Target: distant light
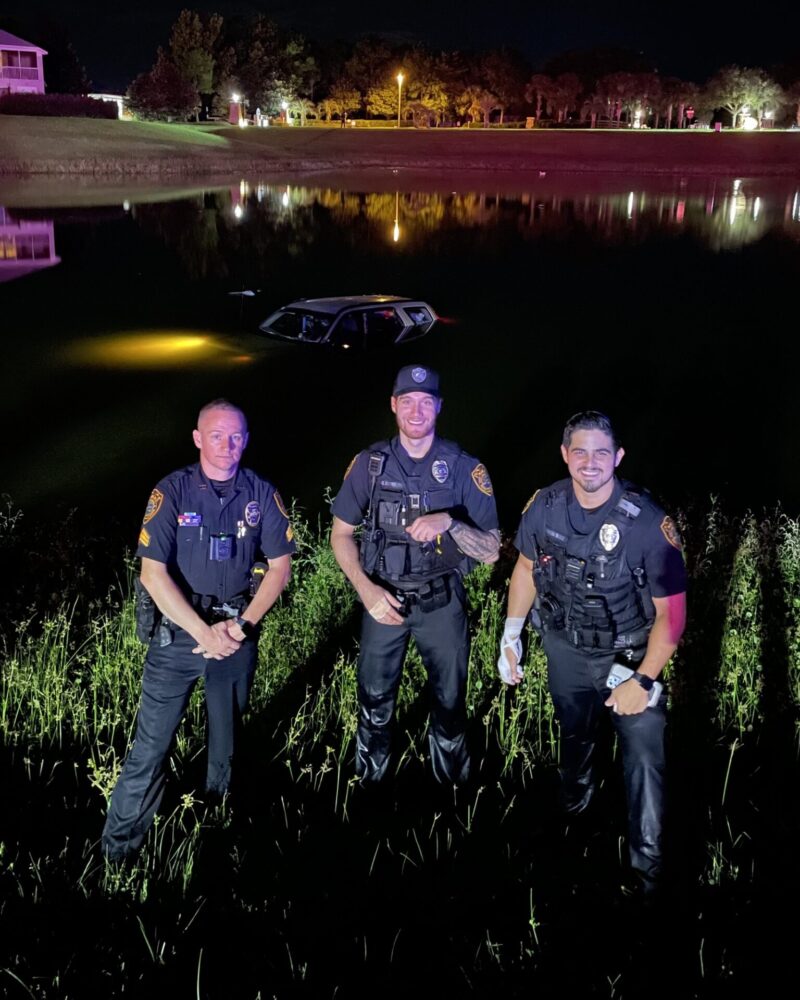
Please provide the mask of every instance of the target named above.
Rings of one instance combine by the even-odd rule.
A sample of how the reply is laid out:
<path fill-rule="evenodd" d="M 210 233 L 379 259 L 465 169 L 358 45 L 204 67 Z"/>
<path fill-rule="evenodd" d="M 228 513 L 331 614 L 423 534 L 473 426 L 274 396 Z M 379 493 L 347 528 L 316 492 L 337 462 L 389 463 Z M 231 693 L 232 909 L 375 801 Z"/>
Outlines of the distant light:
<path fill-rule="evenodd" d="M 748 115 L 744 119 L 742 125 L 743 129 L 749 131 L 754 130 L 758 128 L 758 121 L 753 117 Z"/>
<path fill-rule="evenodd" d="M 289 192 L 288 189 L 282 194 L 282 204 L 284 207 L 288 207 L 290 202 Z"/>
<path fill-rule="evenodd" d="M 239 119 L 239 128 L 243 128 L 247 127 L 248 123 L 247 119 L 243 117 Z"/>
<path fill-rule="evenodd" d="M 404 79 L 404 74 L 401 72 L 399 72 L 396 78 L 399 86 L 402 86 L 402 83 Z"/>
<path fill-rule="evenodd" d="M 239 204 L 234 206 L 233 212 L 236 219 L 238 220 L 242 218 L 244 214 L 243 207 Z"/>
<path fill-rule="evenodd" d="M 231 98 L 234 103 L 239 103 L 240 101 L 240 95 L 236 93 L 234 93 Z"/>
<path fill-rule="evenodd" d="M 760 197 L 756 197 L 754 201 L 753 210 L 753 220 L 756 221 L 760 212 L 761 205 L 761 201 Z"/>
<path fill-rule="evenodd" d="M 400 236 L 400 229 L 399 225 L 397 221 L 395 221 L 393 229 L 393 240 L 395 243 L 399 242 Z"/>
<path fill-rule="evenodd" d="M 633 214 L 634 198 L 634 193 L 630 192 L 628 197 L 627 206 L 627 218 L 631 219 Z"/>
<path fill-rule="evenodd" d="M 765 112 L 765 117 L 768 119 L 772 119 L 774 116 L 775 112 L 773 111 L 769 111 Z"/>
<path fill-rule="evenodd" d="M 286 102 L 285 100 L 281 102 L 281 106 L 284 111 L 287 111 L 289 106 L 287 100 Z"/>
<path fill-rule="evenodd" d="M 126 199 L 126 200 L 123 201 L 123 205 L 122 206 L 124 211 L 126 212 L 130 211 L 130 201 Z"/>

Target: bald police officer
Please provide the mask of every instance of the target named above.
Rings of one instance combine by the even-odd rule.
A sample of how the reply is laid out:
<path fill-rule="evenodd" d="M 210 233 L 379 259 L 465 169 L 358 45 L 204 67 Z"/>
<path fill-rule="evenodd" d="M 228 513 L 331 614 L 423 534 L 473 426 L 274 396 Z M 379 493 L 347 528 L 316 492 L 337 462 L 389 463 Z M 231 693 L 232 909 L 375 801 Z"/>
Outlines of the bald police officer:
<path fill-rule="evenodd" d="M 228 790 L 236 727 L 246 706 L 256 666 L 258 624 L 289 581 L 291 556 L 295 549 L 291 525 L 279 494 L 271 484 L 239 464 L 249 438 L 244 412 L 220 398 L 202 407 L 192 439 L 199 450 L 199 462 L 165 477 L 151 493 L 141 529 L 137 554 L 141 559 L 141 584 L 158 609 L 144 667 L 141 700 L 134 743 L 113 793 L 102 838 L 102 850 L 109 859 L 120 860 L 139 850 L 161 801 L 164 785 L 164 763 L 197 679 L 204 679 L 208 726 L 207 790 L 218 797 Z M 253 567 L 264 556 L 269 570 L 253 577 Z"/>
<path fill-rule="evenodd" d="M 686 578 L 680 539 L 674 524 L 648 493 L 614 475 L 624 453 L 608 417 L 596 410 L 574 414 L 563 431 L 561 453 L 570 477 L 536 492 L 525 508 L 515 542 L 520 553 L 510 581 L 508 611 L 498 667 L 504 683 L 515 686 L 523 680 L 521 635 L 528 612 L 542 636 L 548 667 L 548 682 L 561 732 L 560 765 L 562 803 L 568 815 L 577 816 L 587 809 L 595 792 L 593 757 L 599 727 L 607 720 L 613 724 L 621 747 L 628 812 L 630 860 L 647 893 L 657 888 L 662 867 L 665 704 L 656 682 L 684 632 L 686 612 Z"/>
<path fill-rule="evenodd" d="M 332 547 L 336 558 L 364 605 L 358 672 L 359 715 L 355 769 L 364 785 L 378 784 L 385 776 L 390 763 L 391 727 L 408 640 L 413 635 L 429 677 L 432 703 L 428 740 L 434 777 L 443 784 L 463 783 L 469 775 L 469 758 L 465 740 L 465 693 L 469 646 L 462 576 L 478 562 L 492 563 L 498 558 L 499 532 L 492 486 L 485 467 L 455 444 L 436 436 L 436 424 L 442 405 L 438 373 L 418 364 L 402 367 L 395 381 L 390 403 L 399 431 L 392 440 L 378 442 L 354 457 L 333 505 Z M 353 536 L 359 525 L 362 529 L 359 542 Z"/>

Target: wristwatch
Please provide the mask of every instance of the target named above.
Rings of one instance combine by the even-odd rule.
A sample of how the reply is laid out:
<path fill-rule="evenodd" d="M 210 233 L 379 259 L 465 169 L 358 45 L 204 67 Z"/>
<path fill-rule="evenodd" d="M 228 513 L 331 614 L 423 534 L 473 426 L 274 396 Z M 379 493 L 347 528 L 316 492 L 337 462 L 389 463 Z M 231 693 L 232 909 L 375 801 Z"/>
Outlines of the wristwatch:
<path fill-rule="evenodd" d="M 630 679 L 634 680 L 647 692 L 651 691 L 655 682 L 654 679 L 640 672 L 635 671 Z"/>
<path fill-rule="evenodd" d="M 234 619 L 235 624 L 239 627 L 244 634 L 245 638 L 248 638 L 252 636 L 256 633 L 256 625 L 249 621 L 239 616 Z"/>

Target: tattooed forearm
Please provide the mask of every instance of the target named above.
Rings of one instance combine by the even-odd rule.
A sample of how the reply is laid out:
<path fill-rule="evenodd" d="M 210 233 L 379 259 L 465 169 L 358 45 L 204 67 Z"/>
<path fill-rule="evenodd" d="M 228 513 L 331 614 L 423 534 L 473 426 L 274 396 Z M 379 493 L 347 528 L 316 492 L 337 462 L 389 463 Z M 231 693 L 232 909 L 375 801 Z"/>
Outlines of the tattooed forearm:
<path fill-rule="evenodd" d="M 492 563 L 497 561 L 499 554 L 500 538 L 499 530 L 484 531 L 470 526 L 462 522 L 454 520 L 449 530 L 460 551 L 466 555 L 483 563 Z"/>

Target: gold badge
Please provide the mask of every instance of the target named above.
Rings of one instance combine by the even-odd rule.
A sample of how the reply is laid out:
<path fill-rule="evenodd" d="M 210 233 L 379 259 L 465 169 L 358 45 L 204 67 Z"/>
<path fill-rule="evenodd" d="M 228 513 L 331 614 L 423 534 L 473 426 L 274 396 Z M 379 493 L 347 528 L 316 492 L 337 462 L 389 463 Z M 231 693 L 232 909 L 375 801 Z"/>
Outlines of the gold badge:
<path fill-rule="evenodd" d="M 660 526 L 662 533 L 670 545 L 682 552 L 683 546 L 681 538 L 676 525 L 671 517 L 665 516 Z"/>
<path fill-rule="evenodd" d="M 140 532 L 139 539 L 140 544 L 145 547 L 149 547 L 151 537 L 148 531 L 143 527 Z"/>
<path fill-rule="evenodd" d="M 150 495 L 143 520 L 143 524 L 147 524 L 159 511 L 163 502 L 164 496 L 162 492 L 155 488 Z"/>
<path fill-rule="evenodd" d="M 287 542 L 291 542 L 294 537 L 294 533 L 291 525 L 288 525 L 286 531 L 285 536 Z"/>
<path fill-rule="evenodd" d="M 471 473 L 471 477 L 477 488 L 484 494 L 488 496 L 493 496 L 493 490 L 489 475 L 484 465 L 481 463 L 476 466 Z"/>
<path fill-rule="evenodd" d="M 537 489 L 527 502 L 522 511 L 522 515 L 526 513 L 532 505 L 536 498 L 536 497 L 541 490 Z"/>
<path fill-rule="evenodd" d="M 350 473 L 358 457 L 358 454 L 356 454 L 351 461 L 347 467 L 346 471 L 345 471 L 343 479 L 346 480 Z"/>

